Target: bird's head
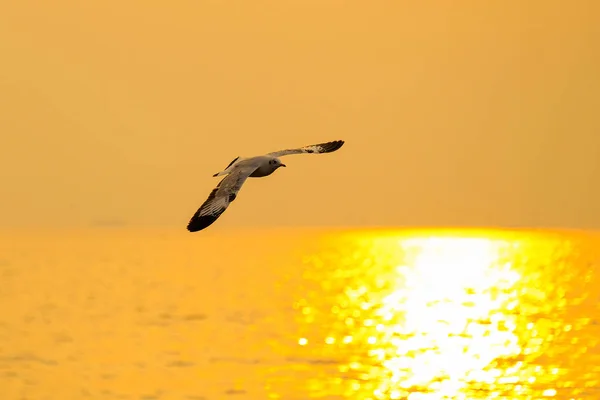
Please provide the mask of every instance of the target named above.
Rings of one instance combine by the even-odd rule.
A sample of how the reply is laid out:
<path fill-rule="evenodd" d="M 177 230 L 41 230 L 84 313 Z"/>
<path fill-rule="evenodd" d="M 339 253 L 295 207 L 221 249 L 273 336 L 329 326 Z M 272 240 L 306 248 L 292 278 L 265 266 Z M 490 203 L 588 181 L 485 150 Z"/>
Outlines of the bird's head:
<path fill-rule="evenodd" d="M 278 169 L 280 167 L 286 167 L 286 165 L 282 163 L 280 159 L 278 158 L 274 158 L 270 160 L 269 163 L 273 169 L 274 170 Z"/>

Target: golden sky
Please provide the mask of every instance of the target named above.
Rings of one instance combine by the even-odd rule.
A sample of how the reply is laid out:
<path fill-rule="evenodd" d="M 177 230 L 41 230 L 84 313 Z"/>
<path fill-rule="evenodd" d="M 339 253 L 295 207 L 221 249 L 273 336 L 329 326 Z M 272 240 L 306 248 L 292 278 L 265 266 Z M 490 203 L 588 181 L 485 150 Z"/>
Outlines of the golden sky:
<path fill-rule="evenodd" d="M 138 1 L 21 0 L 4 3 L 0 18 L 0 176 L 2 194 L 1 226 L 67 226 L 119 221 L 132 225 L 184 226 L 218 181 L 211 176 L 234 158 L 337 139 L 347 140 L 341 151 L 326 155 L 289 156 L 284 162 L 289 166 L 266 178 L 247 180 L 237 199 L 213 227 L 268 225 L 472 225 L 600 227 L 600 3 L 596 1 L 336 1 L 332 0 L 264 1 Z"/>

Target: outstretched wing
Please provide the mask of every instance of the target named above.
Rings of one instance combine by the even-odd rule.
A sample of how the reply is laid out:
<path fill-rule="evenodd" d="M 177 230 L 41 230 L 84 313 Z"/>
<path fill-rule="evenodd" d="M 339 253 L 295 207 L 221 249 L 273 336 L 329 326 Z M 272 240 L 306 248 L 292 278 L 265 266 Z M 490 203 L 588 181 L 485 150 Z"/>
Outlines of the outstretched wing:
<path fill-rule="evenodd" d="M 219 217 L 227 208 L 232 201 L 234 201 L 241 187 L 250 174 L 256 170 L 258 166 L 251 165 L 237 168 L 224 178 L 219 183 L 212 191 L 206 200 L 191 218 L 187 226 L 188 231 L 193 232 L 199 231 L 207 227 L 216 221 Z"/>
<path fill-rule="evenodd" d="M 333 152 L 341 148 L 344 143 L 343 139 L 335 141 L 324 143 L 306 146 L 294 149 L 288 149 L 270 153 L 268 155 L 276 157 L 293 154 L 311 153 L 316 154 Z"/>

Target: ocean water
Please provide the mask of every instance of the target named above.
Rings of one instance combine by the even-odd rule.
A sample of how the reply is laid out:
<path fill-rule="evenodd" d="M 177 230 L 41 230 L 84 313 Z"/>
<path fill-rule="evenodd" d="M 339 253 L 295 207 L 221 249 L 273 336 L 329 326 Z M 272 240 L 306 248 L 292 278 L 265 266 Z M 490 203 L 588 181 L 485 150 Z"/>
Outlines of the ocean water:
<path fill-rule="evenodd" d="M 600 399 L 600 236 L 594 233 L 472 230 L 323 230 L 204 231 L 195 235 L 183 231 L 115 230 L 8 232 L 0 233 L 0 400 L 138 399 L 142 400 L 295 399 Z"/>

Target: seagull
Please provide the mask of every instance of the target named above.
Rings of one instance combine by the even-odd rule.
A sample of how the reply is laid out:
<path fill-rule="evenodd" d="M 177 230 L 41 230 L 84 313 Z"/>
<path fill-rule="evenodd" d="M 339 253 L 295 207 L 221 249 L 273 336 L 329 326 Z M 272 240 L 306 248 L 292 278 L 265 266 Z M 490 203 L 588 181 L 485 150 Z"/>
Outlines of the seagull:
<path fill-rule="evenodd" d="M 263 155 L 246 158 L 237 157 L 223 170 L 213 175 L 215 177 L 226 175 L 212 191 L 206 200 L 191 218 L 186 229 L 191 232 L 196 232 L 206 228 L 215 222 L 220 216 L 236 198 L 239 191 L 248 177 L 264 177 L 271 174 L 280 167 L 286 167 L 278 157 L 294 154 L 317 154 L 334 152 L 344 145 L 343 139 L 329 142 L 273 152 Z"/>

